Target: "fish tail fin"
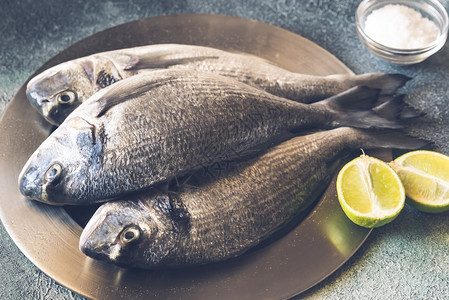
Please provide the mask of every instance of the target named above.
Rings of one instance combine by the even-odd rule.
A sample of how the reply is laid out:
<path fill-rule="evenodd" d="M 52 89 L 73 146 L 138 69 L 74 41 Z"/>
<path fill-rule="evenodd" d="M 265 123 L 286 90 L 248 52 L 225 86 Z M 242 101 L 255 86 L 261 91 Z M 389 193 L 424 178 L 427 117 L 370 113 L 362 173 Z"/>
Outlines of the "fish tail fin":
<path fill-rule="evenodd" d="M 350 77 L 352 82 L 351 86 L 357 85 L 361 85 L 372 88 L 379 89 L 381 95 L 389 95 L 394 94 L 397 90 L 405 85 L 412 78 L 404 75 L 396 73 L 392 74 L 384 73 L 369 73 L 367 74 L 363 74 Z"/>
<path fill-rule="evenodd" d="M 403 128 L 401 121 L 401 113 L 405 105 L 402 97 L 393 97 L 378 105 L 380 90 L 362 86 L 356 86 L 342 93 L 311 105 L 316 105 L 327 106 L 327 109 L 330 113 L 327 120 L 327 125 L 331 128 L 347 126 L 350 127 L 365 128 L 388 129 L 396 129 Z"/>
<path fill-rule="evenodd" d="M 399 118 L 399 120 L 405 120 L 412 119 L 424 116 L 425 113 L 414 108 L 404 102 L 405 94 L 400 94 L 395 96 L 389 96 L 383 97 L 379 100 L 380 104 L 376 106 L 373 110 L 380 115 L 381 115 L 390 120 L 394 120 Z"/>
<path fill-rule="evenodd" d="M 369 149 L 378 148 L 413 150 L 427 148 L 431 148 L 433 144 L 429 141 L 427 141 L 420 138 L 410 136 L 399 130 L 378 130 L 366 129 L 346 128 L 342 128 L 345 132 L 345 136 L 351 139 L 353 148 L 357 148 L 357 147 Z"/>

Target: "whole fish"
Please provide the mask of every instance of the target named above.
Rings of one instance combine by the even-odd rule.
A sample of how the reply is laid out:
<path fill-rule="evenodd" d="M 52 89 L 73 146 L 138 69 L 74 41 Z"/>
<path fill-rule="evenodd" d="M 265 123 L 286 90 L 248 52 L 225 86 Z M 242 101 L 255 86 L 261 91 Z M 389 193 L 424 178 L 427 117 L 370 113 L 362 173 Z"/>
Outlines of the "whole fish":
<path fill-rule="evenodd" d="M 47 121 L 58 126 L 74 109 L 96 92 L 116 82 L 143 72 L 159 69 L 176 68 L 194 70 L 228 76 L 248 84 L 265 90 L 275 95 L 304 103 L 308 103 L 331 96 L 357 85 L 362 85 L 381 89 L 384 94 L 392 94 L 410 78 L 403 75 L 395 74 L 378 74 L 314 76 L 290 72 L 261 59 L 249 55 L 232 53 L 208 47 L 173 44 L 160 44 L 103 52 L 62 63 L 51 68 L 34 77 L 28 84 L 26 94 L 31 103 Z"/>
<path fill-rule="evenodd" d="M 348 126 L 366 128 L 401 128 L 396 121 L 383 118 L 371 109 L 377 99 L 378 91 L 358 86 L 341 95 L 311 104 L 303 104 L 275 96 L 230 78 L 212 74 L 173 69 L 140 74 L 121 81 L 97 93 L 79 107 L 46 139 L 29 159 L 20 175 L 19 184 L 22 194 L 32 199 L 55 204 L 87 204 L 104 201 L 128 192 L 135 191 L 174 177 L 193 169 L 219 161 L 243 156 L 268 143 L 281 139 L 286 133 L 306 129 Z"/>
<path fill-rule="evenodd" d="M 224 170 L 215 179 L 202 175 L 203 181 L 193 186 L 186 184 L 182 185 L 174 192 L 159 190 L 155 188 L 124 197 L 119 200 L 103 204 L 95 213 L 83 230 L 80 240 L 80 250 L 90 257 L 114 263 L 121 266 L 151 269 L 155 268 L 176 267 L 209 263 L 228 259 L 244 253 L 290 222 L 315 201 L 328 184 L 343 154 L 349 150 L 377 147 L 393 147 L 413 149 L 424 146 L 423 142 L 395 133 L 374 133 L 352 128 L 340 128 L 293 138 L 274 147 L 262 155 Z"/>

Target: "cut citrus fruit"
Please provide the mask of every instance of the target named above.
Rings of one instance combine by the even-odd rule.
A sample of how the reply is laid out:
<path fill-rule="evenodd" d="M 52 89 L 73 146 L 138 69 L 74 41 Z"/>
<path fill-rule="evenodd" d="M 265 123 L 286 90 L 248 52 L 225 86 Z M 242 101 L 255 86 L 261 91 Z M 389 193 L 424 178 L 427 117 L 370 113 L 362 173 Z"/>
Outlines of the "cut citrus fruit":
<path fill-rule="evenodd" d="M 361 226 L 369 228 L 378 227 L 388 223 L 394 220 L 403 208 L 405 201 L 405 193 L 404 188 L 398 176 L 388 164 L 378 159 L 366 155 L 362 155 L 346 164 L 339 173 L 337 179 L 337 190 L 338 198 L 343 210 L 350 220 Z"/>
<path fill-rule="evenodd" d="M 400 177 L 405 189 L 407 197 L 407 203 L 422 211 L 427 212 L 436 213 L 449 210 L 449 157 L 436 152 L 423 150 L 417 150 L 405 154 L 395 159 L 390 165 Z"/>

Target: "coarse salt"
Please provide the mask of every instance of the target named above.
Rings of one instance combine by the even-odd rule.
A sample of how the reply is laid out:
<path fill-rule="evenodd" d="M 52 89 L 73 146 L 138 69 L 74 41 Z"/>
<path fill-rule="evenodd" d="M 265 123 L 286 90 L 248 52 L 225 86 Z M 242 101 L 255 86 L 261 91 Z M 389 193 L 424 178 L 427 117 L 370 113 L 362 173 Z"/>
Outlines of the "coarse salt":
<path fill-rule="evenodd" d="M 390 4 L 375 10 L 371 14 L 366 17 L 364 30 L 370 38 L 379 43 L 392 48 L 405 49 L 413 49 L 426 47 L 436 39 L 439 33 L 439 30 L 434 22 L 424 17 L 417 11 L 405 5 L 394 4 Z"/>

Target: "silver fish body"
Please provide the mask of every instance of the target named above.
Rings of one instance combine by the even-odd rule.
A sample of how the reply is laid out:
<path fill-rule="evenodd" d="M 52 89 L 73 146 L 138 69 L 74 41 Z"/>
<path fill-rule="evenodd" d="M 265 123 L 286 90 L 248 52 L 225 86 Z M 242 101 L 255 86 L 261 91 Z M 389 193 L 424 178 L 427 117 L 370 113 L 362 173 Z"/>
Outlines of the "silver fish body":
<path fill-rule="evenodd" d="M 290 72 L 261 59 L 249 55 L 232 53 L 225 51 L 208 47 L 172 44 L 160 44 L 103 52 L 80 58 L 59 64 L 37 75 L 28 82 L 26 94 L 30 102 L 46 120 L 55 125 L 59 125 L 73 110 L 96 92 L 121 80 L 140 73 L 160 69 L 168 69 L 173 68 L 199 71 L 227 76 L 282 97 L 305 103 L 310 103 L 334 95 L 354 86 L 361 85 L 381 89 L 384 94 L 392 94 L 410 78 L 397 74 L 376 74 L 315 76 Z"/>
<path fill-rule="evenodd" d="M 359 148 L 386 147 L 414 148 L 423 146 L 422 142 L 394 133 L 373 133 L 351 128 L 339 128 L 290 139 L 270 149 L 262 155 L 245 162 L 239 162 L 224 170 L 214 178 L 203 175 L 198 176 L 204 179 L 195 185 L 184 184 L 174 192 L 164 192 L 155 188 L 124 197 L 119 200 L 106 203 L 99 208 L 85 227 L 80 239 L 80 250 L 93 258 L 117 264 L 121 266 L 152 269 L 156 268 L 177 267 L 209 263 L 228 259 L 242 254 L 261 242 L 295 218 L 312 204 L 327 186 L 343 154 Z"/>
<path fill-rule="evenodd" d="M 396 128 L 401 127 L 393 120 L 386 120 L 371 109 L 377 99 L 377 91 L 365 88 L 354 88 L 338 96 L 311 104 L 303 104 L 275 96 L 227 77 L 185 70 L 163 70 L 155 72 L 140 74 L 121 81 L 97 93 L 72 113 L 41 145 L 29 159 L 20 175 L 19 184 L 22 194 L 32 199 L 55 204 L 87 204 L 104 201 L 129 192 L 135 191 L 174 177 L 196 168 L 226 159 L 240 157 L 282 137 L 288 132 L 309 129 L 348 126 L 367 128 Z"/>

